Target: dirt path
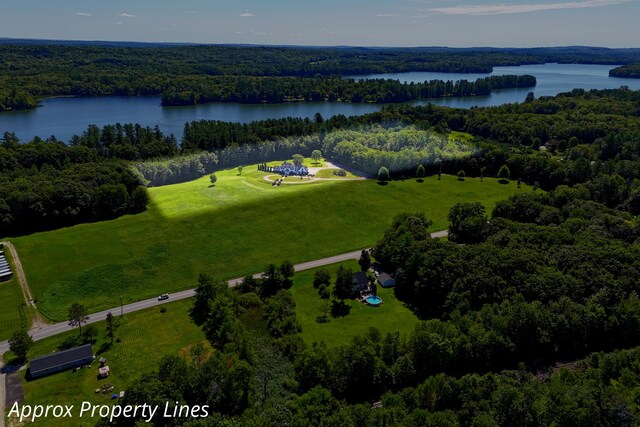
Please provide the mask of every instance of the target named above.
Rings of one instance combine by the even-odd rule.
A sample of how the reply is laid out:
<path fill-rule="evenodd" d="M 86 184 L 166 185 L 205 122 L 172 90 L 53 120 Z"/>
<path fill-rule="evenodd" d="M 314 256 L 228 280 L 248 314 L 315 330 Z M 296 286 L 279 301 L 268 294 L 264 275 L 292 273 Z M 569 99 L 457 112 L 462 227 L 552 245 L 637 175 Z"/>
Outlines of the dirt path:
<path fill-rule="evenodd" d="M 15 271 L 14 272 L 22 291 L 27 307 L 31 309 L 32 319 L 31 329 L 36 329 L 46 325 L 46 323 L 42 318 L 37 310 L 35 303 L 29 288 L 25 273 L 17 252 L 14 246 L 11 242 L 6 241 L 1 243 L 3 243 L 4 247 L 8 249 L 11 254 L 13 261 Z"/>

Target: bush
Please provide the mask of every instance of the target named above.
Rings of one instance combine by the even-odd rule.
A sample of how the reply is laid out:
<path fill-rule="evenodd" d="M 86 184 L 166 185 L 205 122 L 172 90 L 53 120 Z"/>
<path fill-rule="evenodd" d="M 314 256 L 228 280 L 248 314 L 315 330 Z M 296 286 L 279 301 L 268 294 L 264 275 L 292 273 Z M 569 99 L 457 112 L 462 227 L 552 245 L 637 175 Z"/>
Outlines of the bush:
<path fill-rule="evenodd" d="M 160 310 L 160 313 L 166 313 L 167 309 L 164 307 L 163 306 Z"/>
<path fill-rule="evenodd" d="M 377 175 L 377 179 L 384 182 L 390 180 L 390 175 L 389 171 L 386 167 L 382 166 L 379 170 Z"/>
<path fill-rule="evenodd" d="M 464 170 L 460 170 L 457 174 L 458 180 L 462 181 L 464 180 L 466 175 Z"/>

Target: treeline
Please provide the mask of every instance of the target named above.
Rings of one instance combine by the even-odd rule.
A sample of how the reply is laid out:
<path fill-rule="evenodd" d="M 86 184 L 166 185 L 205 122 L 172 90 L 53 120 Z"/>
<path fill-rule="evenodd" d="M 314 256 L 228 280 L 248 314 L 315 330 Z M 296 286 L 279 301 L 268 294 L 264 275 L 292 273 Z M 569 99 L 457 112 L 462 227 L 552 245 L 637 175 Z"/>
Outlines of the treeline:
<path fill-rule="evenodd" d="M 375 176 L 381 167 L 386 167 L 397 176 L 406 171 L 414 172 L 418 165 L 428 166 L 430 171 L 439 170 L 442 163 L 450 163 L 458 159 L 470 158 L 475 155 L 478 148 L 470 143 L 426 130 L 418 130 L 413 126 L 386 129 L 381 126 L 373 126 L 359 130 L 340 130 L 328 133 L 321 138 L 322 148 L 324 155 L 347 167 L 357 170 L 370 176 Z"/>
<path fill-rule="evenodd" d="M 610 70 L 609 74 L 611 77 L 632 78 L 640 78 L 640 64 L 630 64 L 624 65 Z"/>
<path fill-rule="evenodd" d="M 218 162 L 218 156 L 214 153 L 202 153 L 176 157 L 166 160 L 148 161 L 134 164 L 135 169 L 143 176 L 146 186 L 160 186 L 184 182 L 196 179 L 213 172 Z"/>
<path fill-rule="evenodd" d="M 159 95 L 166 91 L 168 100 L 179 100 L 190 90 L 197 94 L 201 85 L 209 85 L 211 76 L 270 76 L 293 77 L 337 76 L 382 73 L 420 71 L 471 73 L 490 73 L 494 66 L 540 64 L 550 62 L 577 63 L 624 64 L 637 62 L 640 57 L 638 51 L 593 48 L 497 49 L 397 48 L 311 48 L 244 46 L 175 46 L 159 47 L 83 46 L 59 44 L 19 44 L 1 43 L 0 48 L 0 85 L 6 91 L 19 93 L 21 98 L 9 97 L 3 103 L 5 109 L 35 107 L 34 99 L 50 96 L 84 96 Z"/>
<path fill-rule="evenodd" d="M 178 151 L 177 142 L 173 136 L 164 137 L 158 129 L 143 128 L 138 125 L 115 125 L 102 128 L 91 126 L 82 135 L 73 137 L 69 146 L 52 137 L 45 140 L 38 138 L 22 144 L 14 134 L 5 133 L 0 141 L 0 234 L 14 234 L 61 227 L 83 222 L 115 218 L 127 213 L 136 213 L 145 210 L 148 202 L 148 196 L 141 176 L 132 170 L 127 160 L 143 159 L 175 155 Z"/>
<path fill-rule="evenodd" d="M 359 80 L 335 78 L 257 77 L 233 76 L 210 77 L 205 79 L 195 78 L 191 81 L 178 83 L 163 91 L 162 96 L 162 105 L 169 106 L 190 105 L 209 102 L 271 103 L 306 101 L 336 101 L 356 103 L 362 102 L 395 103 L 421 99 L 427 99 L 454 96 L 485 96 L 490 94 L 493 89 L 534 87 L 536 83 L 535 77 L 530 75 L 507 75 L 482 78 L 472 82 L 466 80 L 454 81 L 433 80 L 422 83 L 403 83 L 397 80 L 384 79 Z"/>

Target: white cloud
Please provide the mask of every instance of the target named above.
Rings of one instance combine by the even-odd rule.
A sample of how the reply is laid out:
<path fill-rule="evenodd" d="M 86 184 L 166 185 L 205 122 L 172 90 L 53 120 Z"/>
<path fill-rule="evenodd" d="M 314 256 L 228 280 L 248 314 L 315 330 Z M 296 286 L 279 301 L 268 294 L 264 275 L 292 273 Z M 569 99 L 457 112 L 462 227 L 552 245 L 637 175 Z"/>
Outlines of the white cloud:
<path fill-rule="evenodd" d="M 241 17 L 254 17 L 254 14 L 251 13 L 247 11 L 239 15 Z"/>
<path fill-rule="evenodd" d="M 376 13 L 376 17 L 394 17 L 398 16 L 397 14 L 385 13 L 378 13 L 377 15 Z"/>
<path fill-rule="evenodd" d="M 122 13 L 118 16 L 122 17 L 131 18 L 135 18 L 136 16 L 135 14 L 123 13 Z"/>
<path fill-rule="evenodd" d="M 512 14 L 536 12 L 542 11 L 589 8 L 615 5 L 629 2 L 630 0 L 585 0 L 583 1 L 577 1 L 553 3 L 523 4 L 498 4 L 476 5 L 464 5 L 427 9 L 424 11 L 433 14 L 464 15 L 489 15 Z"/>
<path fill-rule="evenodd" d="M 181 12 L 181 13 L 186 14 L 199 14 L 200 12 L 196 10 L 184 10 L 182 11 Z"/>
<path fill-rule="evenodd" d="M 115 23 L 118 25 L 123 25 L 123 22 L 119 21 Z"/>
<path fill-rule="evenodd" d="M 93 15 L 91 13 L 81 12 L 77 12 L 76 14 L 77 16 L 81 16 L 88 17 Z"/>

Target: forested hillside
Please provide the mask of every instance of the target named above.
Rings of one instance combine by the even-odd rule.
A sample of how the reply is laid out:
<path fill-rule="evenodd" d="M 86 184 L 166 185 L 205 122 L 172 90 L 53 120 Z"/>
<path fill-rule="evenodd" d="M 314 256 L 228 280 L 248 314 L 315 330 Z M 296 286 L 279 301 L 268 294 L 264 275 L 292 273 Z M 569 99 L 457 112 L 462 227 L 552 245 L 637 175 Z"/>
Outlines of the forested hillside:
<path fill-rule="evenodd" d="M 490 73 L 494 66 L 537 64 L 549 62 L 572 63 L 627 64 L 639 61 L 640 53 L 636 50 L 623 50 L 588 48 L 507 49 L 386 48 L 310 48 L 245 46 L 121 46 L 117 44 L 109 46 L 29 43 L 23 44 L 0 43 L 0 110 L 33 108 L 38 98 L 65 95 L 82 96 L 163 95 L 165 105 L 180 105 L 200 102 L 234 100 L 241 102 L 277 102 L 294 97 L 354 100 L 372 100 L 376 102 L 392 102 L 409 99 L 402 89 L 390 95 L 380 92 L 384 82 L 357 85 L 330 79 L 331 83 L 321 77 L 412 71 L 426 71 L 472 73 Z M 337 91 L 334 86 L 349 86 Z M 244 86 L 252 87 L 251 91 L 245 91 Z"/>

